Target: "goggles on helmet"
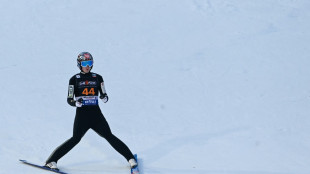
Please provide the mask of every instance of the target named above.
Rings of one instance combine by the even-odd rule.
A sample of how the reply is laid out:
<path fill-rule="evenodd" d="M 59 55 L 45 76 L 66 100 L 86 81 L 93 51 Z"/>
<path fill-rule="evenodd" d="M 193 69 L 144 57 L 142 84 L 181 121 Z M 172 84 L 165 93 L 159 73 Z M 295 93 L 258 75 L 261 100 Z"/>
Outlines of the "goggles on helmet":
<path fill-rule="evenodd" d="M 82 61 L 81 64 L 82 67 L 87 67 L 87 66 L 91 67 L 93 65 L 93 61 L 91 60 L 89 61 Z"/>

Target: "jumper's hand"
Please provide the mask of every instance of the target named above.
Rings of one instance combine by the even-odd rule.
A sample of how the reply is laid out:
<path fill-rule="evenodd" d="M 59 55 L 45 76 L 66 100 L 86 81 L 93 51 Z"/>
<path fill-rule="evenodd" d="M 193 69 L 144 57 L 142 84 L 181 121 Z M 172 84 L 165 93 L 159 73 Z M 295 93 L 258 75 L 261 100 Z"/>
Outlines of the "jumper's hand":
<path fill-rule="evenodd" d="M 100 96 L 100 98 L 104 103 L 108 102 L 109 99 L 107 94 L 105 92 L 104 94 Z"/>
<path fill-rule="evenodd" d="M 81 98 L 77 100 L 75 104 L 77 108 L 78 107 L 82 107 L 83 99 Z"/>

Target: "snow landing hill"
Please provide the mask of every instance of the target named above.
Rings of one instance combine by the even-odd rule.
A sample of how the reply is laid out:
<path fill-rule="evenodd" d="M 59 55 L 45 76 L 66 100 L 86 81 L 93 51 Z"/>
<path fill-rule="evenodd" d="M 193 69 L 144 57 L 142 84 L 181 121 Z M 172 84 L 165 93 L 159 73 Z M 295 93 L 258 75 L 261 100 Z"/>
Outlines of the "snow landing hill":
<path fill-rule="evenodd" d="M 72 127 L 76 110 L 66 103 L 68 81 L 78 70 L 76 66 L 76 57 L 80 51 L 89 51 L 94 56 L 94 66 L 93 71 L 103 76 L 110 99 L 107 104 L 99 104 L 114 134 L 124 141 L 141 160 L 142 174 L 310 174 L 310 56 L 310 1 L 306 0 L 129 0 L 32 0 L 28 1 L 16 0 L 1 0 L 0 7 L 1 34 L 0 45 L 1 58 L 0 71 L 2 78 L 0 88 L 1 93 L 0 102 L 1 113 L 0 120 L 0 174 L 42 174 L 47 172 L 20 164 L 19 158 L 42 164 L 56 147 L 72 136 Z M 102 173 L 129 174 L 129 164 L 103 139 L 90 130 L 76 147 L 58 162 L 60 169 L 73 174 L 97 174 Z"/>

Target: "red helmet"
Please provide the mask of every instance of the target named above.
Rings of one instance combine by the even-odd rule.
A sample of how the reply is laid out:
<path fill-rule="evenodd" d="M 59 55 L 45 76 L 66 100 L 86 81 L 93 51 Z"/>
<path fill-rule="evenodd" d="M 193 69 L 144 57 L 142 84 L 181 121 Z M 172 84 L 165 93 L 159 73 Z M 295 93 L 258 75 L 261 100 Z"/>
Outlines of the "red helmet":
<path fill-rule="evenodd" d="M 78 56 L 77 61 L 77 65 L 80 70 L 82 70 L 82 62 L 85 61 L 89 61 L 90 63 L 89 65 L 92 70 L 93 64 L 93 59 L 92 55 L 88 52 L 81 52 Z"/>

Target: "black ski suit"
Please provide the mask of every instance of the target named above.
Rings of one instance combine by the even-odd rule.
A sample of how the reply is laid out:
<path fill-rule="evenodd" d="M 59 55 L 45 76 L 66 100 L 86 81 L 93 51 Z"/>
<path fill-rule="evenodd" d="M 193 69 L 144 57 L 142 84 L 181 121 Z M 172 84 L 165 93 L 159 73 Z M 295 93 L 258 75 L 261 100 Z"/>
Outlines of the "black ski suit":
<path fill-rule="evenodd" d="M 76 107 L 76 114 L 73 129 L 73 136 L 57 148 L 55 150 L 50 156 L 45 163 L 56 162 L 72 149 L 75 145 L 79 143 L 81 139 L 90 128 L 108 141 L 111 145 L 111 146 L 128 160 L 134 158 L 133 154 L 125 144 L 115 136 L 112 133 L 109 126 L 100 109 L 98 105 L 98 93 L 102 96 L 106 95 L 104 87 L 103 77 L 98 74 L 89 72 L 91 73 L 80 73 L 75 75 L 70 79 L 69 84 L 68 95 L 67 102 L 72 106 L 76 106 L 76 102 L 74 99 L 74 95 L 77 101 L 79 98 L 83 98 L 83 103 L 82 107 Z"/>

